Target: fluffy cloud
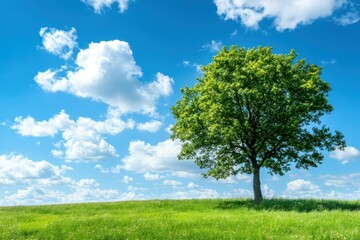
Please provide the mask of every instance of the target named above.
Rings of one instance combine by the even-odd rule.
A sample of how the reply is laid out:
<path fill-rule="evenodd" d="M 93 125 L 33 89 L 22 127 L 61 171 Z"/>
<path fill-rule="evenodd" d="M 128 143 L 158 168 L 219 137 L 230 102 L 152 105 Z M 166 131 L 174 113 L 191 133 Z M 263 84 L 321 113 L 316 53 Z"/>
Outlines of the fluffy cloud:
<path fill-rule="evenodd" d="M 60 113 L 51 118 L 47 121 L 35 121 L 35 119 L 30 116 L 25 118 L 21 117 L 16 117 L 15 120 L 16 124 L 11 127 L 16 130 L 21 136 L 32 136 L 36 137 L 53 136 L 58 133 L 58 131 L 66 128 L 75 123 L 69 119 L 69 115 L 66 114 L 65 111 L 61 111 Z"/>
<path fill-rule="evenodd" d="M 106 8 L 110 8 L 112 4 L 117 3 L 120 12 L 125 12 L 123 11 L 127 10 L 128 6 L 131 1 L 132 0 L 81 0 L 81 1 L 90 6 L 93 7 L 93 8 L 96 13 L 100 13 Z"/>
<path fill-rule="evenodd" d="M 238 20 L 247 27 L 255 29 L 259 29 L 259 23 L 266 18 L 273 19 L 275 27 L 279 32 L 288 29 L 294 29 L 301 24 L 309 24 L 317 19 L 329 17 L 333 14 L 335 10 L 339 9 L 344 6 L 347 1 L 345 0 L 320 0 L 316 1 L 310 0 L 304 0 L 300 1 L 296 0 L 275 0 L 271 1 L 265 0 L 213 0 L 217 7 L 217 15 L 224 16 L 225 20 Z"/>
<path fill-rule="evenodd" d="M 63 173 L 71 169 L 65 166 L 58 167 L 46 161 L 33 161 L 21 155 L 0 155 L 0 185 L 28 184 L 33 183 L 39 183 L 47 185 L 56 183 L 61 182 L 65 182 L 68 180 L 63 175 Z"/>
<path fill-rule="evenodd" d="M 280 195 L 280 197 L 287 198 L 329 198 L 320 188 L 319 186 L 315 184 L 310 181 L 307 181 L 303 179 L 298 179 L 287 183 L 287 187 L 284 192 Z"/>
<path fill-rule="evenodd" d="M 360 158 L 360 151 L 354 147 L 348 146 L 350 147 L 346 147 L 344 150 L 340 150 L 338 149 L 330 153 L 330 157 L 339 161 L 343 164 L 349 163 L 349 162 L 354 160 Z"/>
<path fill-rule="evenodd" d="M 141 68 L 136 63 L 133 57 L 132 52 L 128 43 L 117 40 L 112 41 L 102 41 L 99 43 L 91 43 L 88 49 L 82 50 L 78 53 L 75 63 L 77 65 L 74 71 L 68 71 L 62 78 L 61 75 L 64 69 L 54 70 L 50 69 L 44 72 L 39 72 L 34 79 L 41 88 L 47 91 L 53 92 L 64 91 L 83 98 L 90 98 L 96 101 L 102 102 L 119 109 L 123 113 L 135 112 L 150 113 L 155 113 L 155 104 L 158 98 L 162 96 L 169 96 L 172 92 L 173 79 L 161 73 L 157 73 L 154 81 L 147 83 L 140 82 L 139 79 L 142 75 Z"/>
<path fill-rule="evenodd" d="M 151 132 L 153 133 L 158 131 L 161 127 L 162 126 L 162 122 L 155 120 L 150 121 L 145 123 L 140 123 L 137 125 L 137 129 L 140 131 L 144 131 Z"/>
<path fill-rule="evenodd" d="M 102 173 L 109 173 L 109 169 L 105 168 L 100 164 L 96 164 L 94 168 L 97 169 Z"/>
<path fill-rule="evenodd" d="M 176 172 L 192 172 L 196 169 L 198 169 L 193 162 L 187 161 L 179 161 L 176 156 L 179 154 L 181 147 L 180 141 L 165 140 L 167 141 L 157 143 L 156 145 L 152 145 L 141 141 L 134 141 L 130 142 L 129 149 L 129 155 L 122 159 L 123 164 L 123 168 L 128 171 L 133 171 L 142 173 L 151 172 L 171 172 L 172 174 Z"/>
<path fill-rule="evenodd" d="M 155 181 L 161 179 L 162 177 L 158 174 L 153 174 L 146 172 L 143 176 L 145 180 L 151 181 Z"/>
<path fill-rule="evenodd" d="M 133 181 L 135 179 L 133 178 L 128 176 L 124 176 L 122 180 L 123 182 L 127 184 Z"/>
<path fill-rule="evenodd" d="M 39 33 L 42 38 L 42 42 L 43 48 L 47 51 L 64 59 L 68 59 L 72 56 L 73 50 L 77 45 L 76 38 L 77 40 L 76 32 L 75 28 L 72 28 L 72 29 L 68 31 L 60 30 L 54 28 L 42 27 Z"/>
<path fill-rule="evenodd" d="M 208 49 L 212 52 L 218 52 L 223 46 L 223 45 L 222 41 L 218 41 L 212 40 L 211 43 L 207 44 L 201 47 L 204 49 Z M 189 66 L 190 64 L 190 62 L 186 62 L 186 61 L 182 63 L 186 66 Z M 185 64 L 188 63 L 187 65 Z"/>
<path fill-rule="evenodd" d="M 200 187 L 198 185 L 192 182 L 190 182 L 187 186 L 187 188 L 195 188 Z"/>
<path fill-rule="evenodd" d="M 166 185 L 173 186 L 177 186 L 181 185 L 181 182 L 173 180 L 172 180 L 167 179 L 163 181 L 163 184 Z"/>
<path fill-rule="evenodd" d="M 94 161 L 117 157 L 118 155 L 115 148 L 104 139 L 103 134 L 116 135 L 128 128 L 133 128 L 134 124 L 132 120 L 126 122 L 121 120 L 110 108 L 105 121 L 95 121 L 89 118 L 80 117 L 75 121 L 70 119 L 69 115 L 63 111 L 46 121 L 36 121 L 30 116 L 25 118 L 17 117 L 15 120 L 16 124 L 11 127 L 14 129 L 22 136 L 32 136 L 36 137 L 45 136 L 53 136 L 61 131 L 64 142 L 62 147 L 65 148 L 65 152 L 59 149 L 53 149 L 52 154 L 56 157 L 62 157 L 64 156 L 67 161 Z"/>
<path fill-rule="evenodd" d="M 94 179 L 83 179 L 79 180 L 76 184 L 77 187 L 82 189 L 87 188 L 95 188 L 99 186 L 99 183 Z"/>

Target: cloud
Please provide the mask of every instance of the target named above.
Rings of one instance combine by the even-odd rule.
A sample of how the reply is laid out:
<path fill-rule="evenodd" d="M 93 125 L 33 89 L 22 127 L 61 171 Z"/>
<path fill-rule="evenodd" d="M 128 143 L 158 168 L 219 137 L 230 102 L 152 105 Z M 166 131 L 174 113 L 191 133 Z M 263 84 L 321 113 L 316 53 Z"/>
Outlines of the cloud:
<path fill-rule="evenodd" d="M 184 191 L 185 190 L 162 194 L 162 198 L 169 199 L 209 199 L 218 198 L 222 196 L 215 190 L 213 189 L 200 188 L 202 189 L 192 189 Z"/>
<path fill-rule="evenodd" d="M 292 181 L 287 184 L 287 191 L 294 191 L 298 192 L 305 191 L 317 192 L 320 190 L 319 186 L 318 186 L 314 184 L 309 181 L 307 181 L 303 179 L 298 179 L 293 181 Z"/>
<path fill-rule="evenodd" d="M 321 192 L 320 187 L 316 185 L 309 181 L 307 181 L 303 179 L 298 179 L 288 183 L 284 194 L 283 197 L 290 198 L 311 198 L 318 197 Z"/>
<path fill-rule="evenodd" d="M 59 203 L 90 202 L 109 201 L 113 201 L 133 199 L 143 199 L 142 195 L 133 192 L 120 193 L 114 189 L 101 189 L 99 183 L 94 179 L 85 179 L 75 180 L 65 176 L 66 172 L 73 169 L 64 165 L 60 166 L 56 166 L 46 161 L 33 161 L 21 155 L 10 154 L 12 155 L 0 155 L 0 185 L 5 186 L 9 185 L 17 187 L 25 185 L 25 189 L 18 189 L 12 194 L 8 191 L 5 192 L 5 196 L 0 199 L 0 205 L 31 205 L 36 204 Z M 132 180 L 128 179 L 129 183 Z M 61 185 L 61 188 L 56 187 Z"/>
<path fill-rule="evenodd" d="M 30 116 L 25 118 L 21 117 L 16 117 L 15 120 L 16 124 L 12 126 L 12 129 L 15 129 L 20 135 L 25 136 L 41 137 L 48 136 L 53 136 L 57 134 L 59 130 L 64 129 L 69 127 L 69 125 L 73 125 L 75 123 L 69 119 L 69 114 L 68 116 L 63 109 L 60 113 L 51 118 L 47 121 L 35 121 L 35 119 Z"/>
<path fill-rule="evenodd" d="M 187 68 L 195 68 L 197 73 L 202 73 L 201 69 L 201 65 L 196 63 L 193 63 L 187 60 L 184 60 L 182 63 L 183 66 Z"/>
<path fill-rule="evenodd" d="M 83 179 L 79 180 L 76 184 L 76 186 L 82 189 L 87 188 L 85 189 L 90 188 L 95 188 L 99 186 L 99 183 L 94 179 Z"/>
<path fill-rule="evenodd" d="M 155 120 L 151 120 L 151 121 L 144 123 L 139 123 L 136 128 L 140 131 L 145 131 L 153 133 L 157 132 L 161 127 L 162 126 L 162 122 Z"/>
<path fill-rule="evenodd" d="M 230 176 L 225 179 L 218 179 L 220 180 L 213 179 L 214 182 L 217 182 L 229 184 L 234 184 L 240 182 L 244 182 L 248 183 L 252 182 L 252 178 L 251 175 L 242 174 L 238 174 L 235 176 Z"/>
<path fill-rule="evenodd" d="M 112 41 L 102 41 L 98 43 L 91 43 L 88 48 L 80 51 L 77 56 L 75 62 L 76 65 L 75 70 L 63 74 L 64 69 L 59 69 L 55 70 L 49 69 L 44 72 L 39 72 L 34 79 L 39 86 L 45 91 L 54 92 L 60 91 L 69 93 L 82 98 L 89 98 L 96 101 L 102 102 L 118 109 L 122 114 L 134 112 L 149 113 L 154 113 L 156 109 L 155 105 L 157 100 L 162 96 L 169 96 L 172 92 L 173 79 L 161 73 L 157 73 L 153 82 L 142 83 L 139 79 L 142 75 L 141 68 L 136 63 L 133 57 L 133 54 L 128 43 L 123 41 L 114 40 Z"/>
<path fill-rule="evenodd" d="M 110 8 L 112 4 L 117 3 L 118 5 L 119 10 L 121 13 L 128 9 L 128 7 L 129 3 L 133 0 L 81 0 L 81 1 L 90 6 L 93 7 L 94 11 L 99 14 L 106 8 Z"/>
<path fill-rule="evenodd" d="M 94 168 L 97 169 L 102 173 L 109 173 L 109 169 L 105 168 L 100 164 L 96 164 Z"/>
<path fill-rule="evenodd" d="M 321 63 L 321 64 L 325 66 L 326 65 L 331 64 L 335 64 L 336 62 L 336 60 L 334 59 L 332 59 L 329 61 L 322 60 Z"/>
<path fill-rule="evenodd" d="M 155 181 L 160 179 L 163 178 L 159 175 L 161 174 L 152 174 L 148 172 L 146 172 L 143 176 L 145 180 L 151 181 Z"/>
<path fill-rule="evenodd" d="M 336 176 L 338 175 L 325 175 L 321 177 L 325 180 L 324 184 L 327 186 L 332 187 L 347 188 L 360 187 L 360 173 L 354 173 L 352 174 Z"/>
<path fill-rule="evenodd" d="M 146 188 L 143 188 L 135 187 L 131 185 L 126 189 L 129 191 L 147 191 L 150 189 Z"/>
<path fill-rule="evenodd" d="M 167 179 L 163 181 L 164 186 L 165 185 L 174 186 L 180 186 L 181 184 L 181 182 L 173 180 L 172 180 Z"/>
<path fill-rule="evenodd" d="M 212 52 L 218 52 L 223 46 L 223 45 L 222 41 L 218 41 L 212 40 L 211 43 L 203 45 L 202 48 L 204 49 L 208 49 Z"/>
<path fill-rule="evenodd" d="M 335 22 L 339 24 L 340 25 L 345 26 L 357 23 L 360 19 L 359 13 L 355 11 L 351 11 L 346 13 L 340 17 L 336 18 L 334 18 Z"/>
<path fill-rule="evenodd" d="M 157 143 L 156 145 L 152 145 L 143 141 L 134 141 L 130 142 L 129 146 L 129 150 L 128 156 L 124 157 L 121 161 L 123 162 L 123 168 L 128 171 L 133 171 L 141 173 L 152 172 L 170 172 L 173 174 L 176 172 L 194 172 L 194 169 L 198 169 L 193 162 L 187 161 L 179 161 L 176 156 L 180 153 L 181 145 L 180 141 L 176 140 L 175 141 L 169 140 L 165 140 L 167 141 Z"/>
<path fill-rule="evenodd" d="M 232 20 L 239 21 L 246 27 L 254 29 L 258 29 L 261 21 L 265 19 L 272 19 L 275 26 L 278 31 L 282 31 L 288 29 L 293 30 L 299 25 L 304 25 L 309 24 L 318 19 L 325 18 L 331 16 L 336 10 L 340 9 L 346 5 L 347 0 L 320 0 L 316 1 L 310 0 L 304 0 L 300 1 L 296 0 L 275 0 L 271 1 L 265 0 L 214 0 L 214 2 L 217 7 L 217 14 L 224 17 L 225 20 Z"/>
<path fill-rule="evenodd" d="M 133 181 L 135 179 L 128 176 L 124 176 L 122 180 L 123 182 L 127 184 Z"/>
<path fill-rule="evenodd" d="M 169 124 L 164 130 L 169 134 L 172 134 L 171 128 L 173 127 L 173 124 Z"/>
<path fill-rule="evenodd" d="M 42 29 L 41 27 L 39 34 L 42 38 L 42 46 L 45 50 L 66 60 L 70 58 L 73 52 L 73 50 L 77 45 L 76 38 L 77 40 L 76 29 L 74 28 L 70 28 L 72 29 L 68 31 L 60 30 L 53 28 L 43 27 Z"/>
<path fill-rule="evenodd" d="M 59 146 L 64 148 L 64 151 L 60 149 L 56 149 L 52 150 L 52 154 L 56 157 L 64 158 L 68 161 L 92 161 L 103 160 L 116 157 L 118 156 L 115 148 L 104 139 L 103 134 L 116 135 L 126 129 L 134 127 L 134 123 L 131 119 L 126 122 L 120 119 L 116 113 L 110 109 L 108 111 L 107 118 L 103 121 L 95 121 L 89 118 L 80 117 L 75 121 L 70 119 L 69 115 L 63 110 L 58 114 L 48 120 L 40 121 L 36 121 L 30 116 L 23 118 L 18 116 L 15 120 L 15 124 L 11 127 L 14 129 L 22 136 L 31 136 L 36 137 L 53 136 L 61 131 L 64 142 Z"/>
<path fill-rule="evenodd" d="M 347 146 L 344 150 L 340 150 L 338 149 L 330 153 L 329 157 L 335 159 L 339 161 L 343 164 L 349 163 L 349 162 L 357 159 L 360 158 L 360 151 L 354 147 L 350 146 L 348 148 Z"/>
<path fill-rule="evenodd" d="M 0 185 L 30 184 L 32 183 L 53 184 L 59 182 L 63 182 L 68 180 L 63 175 L 66 171 L 72 169 L 65 166 L 58 167 L 46 161 L 34 161 L 27 158 L 21 155 L 10 154 L 12 155 L 0 155 Z"/>
<path fill-rule="evenodd" d="M 192 182 L 190 182 L 187 186 L 187 188 L 195 188 L 200 187 L 198 185 Z"/>

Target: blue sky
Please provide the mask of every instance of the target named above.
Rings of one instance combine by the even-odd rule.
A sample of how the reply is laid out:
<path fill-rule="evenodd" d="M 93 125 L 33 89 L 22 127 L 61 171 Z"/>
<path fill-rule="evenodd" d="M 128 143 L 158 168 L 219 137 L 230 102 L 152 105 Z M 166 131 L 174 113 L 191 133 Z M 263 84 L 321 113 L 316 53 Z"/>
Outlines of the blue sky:
<path fill-rule="evenodd" d="M 356 199 L 360 198 L 360 126 L 359 96 L 360 84 L 360 5 L 356 0 L 287 1 L 245 0 L 241 1 L 229 0 L 169 1 L 161 0 L 89 0 L 17 1 L 3 0 L 0 12 L 0 80 L 2 85 L 0 91 L 0 205 L 17 205 L 142 199 L 223 198 L 252 197 L 252 181 L 250 175 L 240 175 L 218 181 L 202 178 L 200 169 L 190 161 L 178 161 L 176 157 L 182 144 L 169 140 L 169 128 L 174 122 L 170 109 L 180 97 L 180 88 L 186 85 L 192 86 L 200 75 L 199 66 L 208 64 L 222 46 L 236 45 L 243 47 L 272 46 L 275 53 L 287 53 L 294 48 L 301 58 L 324 67 L 322 77 L 333 86 L 329 98 L 334 107 L 334 112 L 322 119 L 327 125 L 344 133 L 348 146 L 344 151 L 324 152 L 324 164 L 307 171 L 293 170 L 284 176 L 271 176 L 262 170 L 262 186 L 265 197 L 299 197 Z"/>

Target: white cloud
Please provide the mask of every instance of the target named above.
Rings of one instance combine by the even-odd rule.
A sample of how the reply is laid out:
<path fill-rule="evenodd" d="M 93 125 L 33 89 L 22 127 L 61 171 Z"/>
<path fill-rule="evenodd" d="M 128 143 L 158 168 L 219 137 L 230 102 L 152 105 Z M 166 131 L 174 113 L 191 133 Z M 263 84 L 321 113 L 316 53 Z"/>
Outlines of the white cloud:
<path fill-rule="evenodd" d="M 294 29 L 299 25 L 309 24 L 318 19 L 329 17 L 334 13 L 334 11 L 343 7 L 347 1 L 345 0 L 319 0 L 315 1 L 311 0 L 275 0 L 271 1 L 265 0 L 213 0 L 217 7 L 217 14 L 224 17 L 225 20 L 231 20 L 240 21 L 245 26 L 249 28 L 258 29 L 261 21 L 265 19 L 272 19 L 277 30 L 282 31 L 288 29 Z"/>
<path fill-rule="evenodd" d="M 115 148 L 104 139 L 103 134 L 116 135 L 128 128 L 134 128 L 134 123 L 131 119 L 126 122 L 122 121 L 110 108 L 105 121 L 95 121 L 89 118 L 80 117 L 75 121 L 70 119 L 69 115 L 63 111 L 46 121 L 36 121 L 31 117 L 29 116 L 25 118 L 19 117 L 15 119 L 16 124 L 12 126 L 21 136 L 32 136 L 36 137 L 49 136 L 53 136 L 61 131 L 64 141 L 62 144 L 65 149 L 65 151 L 58 149 L 52 150 L 52 154 L 57 157 L 64 158 L 68 161 L 94 161 L 107 159 L 117 157 L 118 155 Z"/>
<path fill-rule="evenodd" d="M 225 192 L 222 197 L 225 198 L 252 198 L 254 197 L 253 192 L 254 191 L 242 188 L 236 188 L 238 189 L 234 189 L 229 192 Z M 269 188 L 270 187 L 266 184 L 262 185 L 261 186 L 263 198 L 270 199 L 275 197 L 275 191 Z"/>
<path fill-rule="evenodd" d="M 172 134 L 171 128 L 173 127 L 173 124 L 168 125 L 165 129 L 165 130 L 168 134 Z"/>
<path fill-rule="evenodd" d="M 262 193 L 263 197 L 267 199 L 274 198 L 275 196 L 276 195 L 274 190 L 270 189 L 268 185 L 266 184 L 265 184 L 261 186 L 262 190 Z"/>
<path fill-rule="evenodd" d="M 150 189 L 146 188 L 143 188 L 135 187 L 131 185 L 126 189 L 129 191 L 147 191 Z"/>
<path fill-rule="evenodd" d="M 249 190 L 241 188 L 237 189 L 235 189 L 230 192 L 228 192 L 224 193 L 224 197 L 227 198 L 253 198 L 253 192 Z"/>
<path fill-rule="evenodd" d="M 190 189 L 192 190 L 184 191 L 178 191 L 171 193 L 161 194 L 162 198 L 171 199 L 210 199 L 222 197 L 221 196 L 216 190 L 212 189 Z"/>
<path fill-rule="evenodd" d="M 148 172 L 146 172 L 143 176 L 145 180 L 151 181 L 155 181 L 160 179 L 163 178 L 159 175 L 161 174 L 152 174 Z"/>
<path fill-rule="evenodd" d="M 232 37 L 236 36 L 238 33 L 237 29 L 236 29 L 229 35 Z"/>
<path fill-rule="evenodd" d="M 329 61 L 322 60 L 321 63 L 322 65 L 335 64 L 336 62 L 336 60 L 334 59 L 332 59 Z"/>
<path fill-rule="evenodd" d="M 20 189 L 14 194 L 4 197 L 4 199 L 0 200 L 0 205 L 32 205 L 37 204 L 60 203 L 69 203 L 92 202 L 117 201 L 122 200 L 142 199 L 142 194 L 136 194 L 133 192 L 129 192 L 121 194 L 117 190 L 111 189 L 101 189 L 97 187 L 96 188 L 80 187 L 76 188 L 74 192 L 70 193 L 66 193 L 59 191 L 46 188 L 42 186 L 29 186 L 25 189 Z"/>
<path fill-rule="evenodd" d="M 121 13 L 128 9 L 128 7 L 129 3 L 133 0 L 81 0 L 81 1 L 90 6 L 93 7 L 94 11 L 99 14 L 100 13 L 106 8 L 110 8 L 112 4 L 117 3 L 118 5 L 119 10 Z"/>
<path fill-rule="evenodd" d="M 116 165 L 116 166 L 111 168 L 111 172 L 115 174 L 120 173 L 121 169 L 122 166 L 120 165 Z"/>
<path fill-rule="evenodd" d="M 63 165 L 64 166 L 59 167 L 54 165 L 46 161 L 33 161 L 21 155 L 16 155 L 13 154 L 9 155 L 0 155 L 0 185 L 28 184 L 35 182 L 45 184 L 51 184 L 62 181 L 68 181 L 63 175 L 66 171 L 71 169 Z"/>
<path fill-rule="evenodd" d="M 218 52 L 223 46 L 223 45 L 222 41 L 218 41 L 212 40 L 211 43 L 207 44 L 206 44 L 201 48 L 208 49 L 213 52 Z"/>
<path fill-rule="evenodd" d="M 320 191 L 320 187 L 310 182 L 303 179 L 298 179 L 287 183 L 287 186 L 286 191 L 295 192 L 318 192 Z"/>
<path fill-rule="evenodd" d="M 102 173 L 109 173 L 109 169 L 105 168 L 100 164 L 96 164 L 94 168 L 97 169 Z"/>
<path fill-rule="evenodd" d="M 170 176 L 175 177 L 181 178 L 194 179 L 199 178 L 201 176 L 199 172 L 195 172 L 189 171 L 177 170 L 179 171 L 174 171 L 170 173 Z"/>
<path fill-rule="evenodd" d="M 144 131 L 151 132 L 153 133 L 158 131 L 161 127 L 162 126 L 162 122 L 155 120 L 151 120 L 151 121 L 143 123 L 139 123 L 136 128 L 140 131 Z"/>
<path fill-rule="evenodd" d="M 107 201 L 113 201 L 133 199 L 143 199 L 142 194 L 135 194 L 134 192 L 120 193 L 116 190 L 112 189 L 101 189 L 99 183 L 94 179 L 85 179 L 75 180 L 64 176 L 65 172 L 73 169 L 64 165 L 60 166 L 55 166 L 48 162 L 44 161 L 35 162 L 21 155 L 0 155 L 0 185 L 13 185 L 17 187 L 25 185 L 25 189 L 18 189 L 12 195 L 10 191 L 6 191 L 6 195 L 0 199 L 0 205 L 26 205 L 56 203 L 92 202 Z M 62 186 L 60 191 L 57 186 Z M 133 188 L 133 190 L 142 190 Z"/>
<path fill-rule="evenodd" d="M 51 150 L 51 153 L 54 157 L 59 158 L 63 158 L 64 156 L 64 152 L 60 150 L 54 149 L 55 150 Z"/>
<path fill-rule="evenodd" d="M 61 111 L 60 113 L 51 118 L 47 121 L 35 121 L 35 119 L 29 116 L 24 119 L 23 117 L 16 117 L 15 120 L 16 124 L 11 127 L 16 130 L 18 133 L 23 136 L 43 137 L 46 136 L 53 136 L 58 133 L 59 130 L 66 128 L 71 125 L 75 123 L 69 119 L 69 115 L 66 114 L 65 111 Z"/>
<path fill-rule="evenodd" d="M 64 59 L 68 59 L 72 56 L 73 50 L 77 45 L 76 38 L 77 40 L 76 32 L 75 28 L 70 28 L 72 29 L 68 31 L 60 30 L 54 28 L 42 27 L 39 33 L 42 38 L 42 40 L 43 48 L 47 51 Z"/>
<path fill-rule="evenodd" d="M 357 23 L 360 19 L 359 13 L 355 11 L 351 11 L 346 13 L 340 17 L 336 18 L 334 18 L 335 22 L 339 24 L 340 25 L 344 26 L 353 24 Z"/>
<path fill-rule="evenodd" d="M 130 142 L 129 147 L 129 154 L 121 160 L 123 163 L 123 168 L 128 171 L 133 171 L 142 173 L 151 172 L 170 172 L 172 173 L 180 171 L 189 172 L 193 172 L 194 169 L 198 169 L 193 162 L 187 161 L 179 161 L 176 156 L 180 153 L 181 145 L 180 141 L 176 140 L 175 141 L 169 140 L 165 140 L 167 141 L 157 143 L 156 145 L 152 145 L 141 141 L 134 141 Z"/>
<path fill-rule="evenodd" d="M 187 186 L 187 188 L 195 188 L 200 187 L 198 185 L 192 182 L 190 182 Z"/>
<path fill-rule="evenodd" d="M 193 63 L 187 60 L 184 60 L 182 63 L 184 67 L 191 68 L 195 68 L 197 72 L 198 73 L 202 73 L 201 69 L 201 65 L 196 63 Z M 205 45 L 206 46 L 205 44 L 203 47 L 203 49 Z"/>
<path fill-rule="evenodd" d="M 222 183 L 233 184 L 240 182 L 244 182 L 248 183 L 252 182 L 252 177 L 249 175 L 243 174 L 239 174 L 235 176 L 230 176 L 225 179 L 218 179 L 220 180 L 213 179 L 214 182 L 218 182 Z"/>
<path fill-rule="evenodd" d="M 99 43 L 91 43 L 88 49 L 82 50 L 78 53 L 75 63 L 77 66 L 74 71 L 68 71 L 64 77 L 60 77 L 64 69 L 54 70 L 48 70 L 44 72 L 39 72 L 34 79 L 41 88 L 47 91 L 54 92 L 63 91 L 84 98 L 88 98 L 105 103 L 118 109 L 122 113 L 138 112 L 145 113 L 154 113 L 156 109 L 155 104 L 159 97 L 164 96 L 169 96 L 172 92 L 173 79 L 161 73 L 157 73 L 154 81 L 146 83 L 139 82 L 139 78 L 143 75 L 141 69 L 136 63 L 129 45 L 127 42 L 116 40 L 111 41 L 102 41 Z"/>
<path fill-rule="evenodd" d="M 83 179 L 79 180 L 76 184 L 76 186 L 82 189 L 95 188 L 99 186 L 99 183 L 94 179 Z"/>
<path fill-rule="evenodd" d="M 124 176 L 122 180 L 123 182 L 127 184 L 133 181 L 135 179 L 133 178 L 128 176 Z"/>
<path fill-rule="evenodd" d="M 165 185 L 174 186 L 180 186 L 181 184 L 181 182 L 173 180 L 172 180 L 167 179 L 163 181 L 164 186 Z"/>
<path fill-rule="evenodd" d="M 360 151 L 354 147 L 350 146 L 348 148 L 347 146 L 344 150 L 340 150 L 338 149 L 330 153 L 330 157 L 339 161 L 343 164 L 349 163 L 349 162 L 357 159 L 360 158 Z"/>
<path fill-rule="evenodd" d="M 343 175 L 339 175 L 341 176 L 335 175 L 325 175 L 321 177 L 325 180 L 324 184 L 327 186 L 334 187 L 347 188 L 360 187 L 360 173 L 351 173 L 353 174 Z"/>

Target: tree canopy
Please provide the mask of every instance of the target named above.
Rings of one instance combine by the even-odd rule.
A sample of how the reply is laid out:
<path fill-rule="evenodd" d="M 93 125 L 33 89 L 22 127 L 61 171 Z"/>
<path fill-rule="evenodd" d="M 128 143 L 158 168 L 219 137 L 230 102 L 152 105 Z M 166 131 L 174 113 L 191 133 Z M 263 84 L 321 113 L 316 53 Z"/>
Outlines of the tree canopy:
<path fill-rule="evenodd" d="M 321 79 L 322 68 L 314 64 L 310 64 L 304 59 L 296 60 L 297 55 L 293 49 L 287 54 L 274 54 L 271 47 L 262 47 L 247 49 L 234 46 L 228 48 L 224 47 L 213 59 L 211 63 L 201 68 L 203 76 L 198 78 L 196 84 L 192 87 L 181 88 L 182 98 L 171 108 L 176 121 L 172 129 L 172 139 L 180 139 L 183 143 L 179 159 L 194 160 L 199 167 L 206 170 L 205 177 L 211 176 L 217 179 L 221 179 L 241 173 L 253 174 L 254 201 L 258 204 L 262 199 L 260 176 L 260 168 L 266 168 L 269 173 L 281 175 L 290 170 L 292 165 L 298 168 L 316 167 L 323 162 L 323 151 L 332 151 L 338 148 L 342 149 L 346 146 L 342 134 L 337 131 L 332 131 L 322 123 L 321 117 L 334 109 L 328 102 L 328 94 L 331 88 L 329 83 Z"/>

